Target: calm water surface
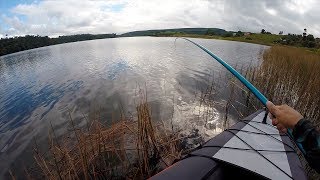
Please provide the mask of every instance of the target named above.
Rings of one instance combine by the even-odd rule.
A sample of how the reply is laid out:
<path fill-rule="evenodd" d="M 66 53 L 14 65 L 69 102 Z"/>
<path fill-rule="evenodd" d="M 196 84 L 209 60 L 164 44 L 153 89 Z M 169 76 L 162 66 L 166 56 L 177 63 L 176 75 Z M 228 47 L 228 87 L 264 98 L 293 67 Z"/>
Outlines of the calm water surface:
<path fill-rule="evenodd" d="M 208 138 L 219 132 L 219 119 L 223 118 L 222 111 L 218 108 L 213 110 L 208 121 L 204 122 L 194 121 L 201 113 L 201 107 L 197 103 L 197 93 L 207 86 L 213 76 L 221 81 L 225 81 L 222 77 L 227 73 L 224 68 L 203 52 L 192 44 L 180 39 L 175 42 L 174 38 L 137 37 L 133 38 L 123 38 L 96 40 L 64 44 L 30 50 L 0 57 L 0 178 L 10 167 L 22 170 L 22 164 L 28 166 L 32 161 L 32 149 L 35 138 L 41 149 L 46 149 L 48 131 L 51 123 L 58 137 L 63 135 L 69 127 L 68 123 L 69 111 L 80 128 L 86 124 L 82 114 L 89 116 L 95 112 L 101 110 L 101 119 L 106 123 L 110 122 L 112 112 L 117 115 L 122 108 L 127 115 L 134 111 L 138 88 L 147 89 L 148 99 L 152 108 L 152 113 L 155 120 L 172 121 L 177 129 L 182 129 L 187 133 L 193 129 L 198 129 L 201 134 Z M 236 42 L 215 40 L 193 39 L 207 48 L 234 66 L 246 66 L 257 63 L 260 55 L 267 47 L 265 46 Z M 222 102 L 228 97 L 222 92 L 217 100 Z M 225 86 L 219 86 L 220 91 L 224 92 Z M 206 122 L 215 126 L 206 126 Z"/>

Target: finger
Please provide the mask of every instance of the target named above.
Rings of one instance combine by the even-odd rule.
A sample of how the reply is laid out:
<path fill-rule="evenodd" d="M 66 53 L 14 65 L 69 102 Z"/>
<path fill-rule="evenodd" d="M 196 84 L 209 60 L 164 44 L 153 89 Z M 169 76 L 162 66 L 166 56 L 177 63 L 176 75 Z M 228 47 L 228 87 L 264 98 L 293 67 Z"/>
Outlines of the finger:
<path fill-rule="evenodd" d="M 270 101 L 267 101 L 266 105 L 268 109 L 271 113 L 272 114 L 276 116 L 278 111 L 277 107 Z"/>
<path fill-rule="evenodd" d="M 282 134 L 283 133 L 286 133 L 288 131 L 286 130 L 288 129 L 285 128 L 281 129 Z"/>
<path fill-rule="evenodd" d="M 270 119 L 273 119 L 274 117 L 269 111 L 268 115 Z"/>
<path fill-rule="evenodd" d="M 286 104 L 281 104 L 283 105 L 278 106 L 278 109 L 282 109 L 280 110 L 285 109 L 288 107 L 290 107 Z"/>
<path fill-rule="evenodd" d="M 278 105 L 280 106 L 276 106 L 278 110 L 284 110 L 286 106 L 287 105 Z"/>
<path fill-rule="evenodd" d="M 276 126 L 279 131 L 280 131 L 285 128 L 282 124 L 277 124 Z"/>
<path fill-rule="evenodd" d="M 272 124 L 275 126 L 277 126 L 278 122 L 279 123 L 277 119 L 273 118 L 275 119 L 272 119 Z"/>
<path fill-rule="evenodd" d="M 277 124 L 276 126 L 278 130 L 281 130 L 282 128 L 281 124 Z"/>

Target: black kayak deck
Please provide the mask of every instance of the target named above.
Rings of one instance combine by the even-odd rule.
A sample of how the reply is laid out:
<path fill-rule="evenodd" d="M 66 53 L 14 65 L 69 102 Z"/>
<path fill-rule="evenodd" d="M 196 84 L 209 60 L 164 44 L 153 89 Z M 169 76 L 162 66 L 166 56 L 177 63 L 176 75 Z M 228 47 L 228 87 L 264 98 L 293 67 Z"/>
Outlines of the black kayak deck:
<path fill-rule="evenodd" d="M 214 137 L 201 146 L 197 148 L 182 159 L 151 178 L 158 180 L 184 179 L 186 180 L 190 179 L 194 180 L 199 179 L 229 179 L 233 178 L 266 179 L 307 179 L 305 175 L 304 170 L 296 153 L 290 138 L 285 134 L 281 134 L 271 125 L 271 121 L 268 117 L 267 125 L 262 123 L 265 113 L 262 109 L 243 119 L 218 135 Z"/>

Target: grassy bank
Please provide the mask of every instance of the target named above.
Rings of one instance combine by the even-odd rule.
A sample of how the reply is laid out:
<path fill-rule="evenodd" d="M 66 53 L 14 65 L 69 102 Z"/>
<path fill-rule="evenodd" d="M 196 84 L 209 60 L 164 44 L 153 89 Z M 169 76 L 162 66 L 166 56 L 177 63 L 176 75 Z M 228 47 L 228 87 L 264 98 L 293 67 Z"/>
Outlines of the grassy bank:
<path fill-rule="evenodd" d="M 268 45 L 270 46 L 275 44 L 274 42 L 278 40 L 282 37 L 282 35 L 266 34 L 254 34 L 254 33 L 248 36 L 242 36 L 236 37 L 238 36 L 230 37 L 226 37 L 214 35 L 208 35 L 190 34 L 180 33 L 176 33 L 174 34 L 160 35 L 158 36 L 165 37 L 188 37 L 195 38 L 214 39 L 227 40 L 232 41 L 236 41 L 252 43 L 264 45 Z"/>
<path fill-rule="evenodd" d="M 185 37 L 196 38 L 211 39 L 215 39 L 233 41 L 244 42 L 258 44 L 265 45 L 269 46 L 280 45 L 279 42 L 281 38 L 285 38 L 285 35 L 268 34 L 252 33 L 250 35 L 242 36 L 235 36 L 227 37 L 216 35 L 206 35 L 196 34 L 176 33 L 171 33 L 167 34 L 159 34 L 154 36 L 161 37 Z M 292 45 L 288 47 L 296 47 L 310 51 L 320 54 L 320 49 L 315 47 L 316 48 L 308 48 L 296 45 L 297 46 Z M 287 45 L 283 45 L 284 46 L 289 46 Z"/>

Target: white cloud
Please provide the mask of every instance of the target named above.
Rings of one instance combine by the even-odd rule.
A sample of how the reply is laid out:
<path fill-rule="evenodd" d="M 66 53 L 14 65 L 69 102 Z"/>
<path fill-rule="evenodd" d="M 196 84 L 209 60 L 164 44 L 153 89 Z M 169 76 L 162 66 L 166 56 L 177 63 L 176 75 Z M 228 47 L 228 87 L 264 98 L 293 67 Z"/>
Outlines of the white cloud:
<path fill-rule="evenodd" d="M 274 16 L 277 15 L 277 11 L 273 9 L 269 8 L 271 9 L 267 8 L 266 7 L 266 11 L 270 14 Z"/>
<path fill-rule="evenodd" d="M 320 3 L 314 0 L 288 0 L 284 1 L 278 0 L 263 0 L 259 1 L 239 0 L 142 0 L 111 0 L 107 1 L 101 0 L 44 0 L 30 4 L 19 4 L 11 10 L 13 16 L 3 15 L 1 17 L 2 21 L 8 28 L 0 30 L 0 34 L 20 35 L 27 34 L 34 34 L 55 36 L 67 34 L 90 33 L 119 33 L 136 30 L 168 28 L 193 27 L 213 27 L 224 28 L 228 30 L 259 31 L 263 28 L 274 33 L 281 31 L 296 33 L 301 33 L 303 28 L 307 28 L 309 33 L 313 33 L 320 37 L 319 26 L 320 14 L 317 12 L 320 7 Z"/>
<path fill-rule="evenodd" d="M 286 1 L 286 6 L 292 11 L 298 12 L 300 14 L 304 14 L 306 13 L 313 8 L 313 4 L 314 5 L 317 3 L 316 0 L 292 0 L 287 2 Z"/>

